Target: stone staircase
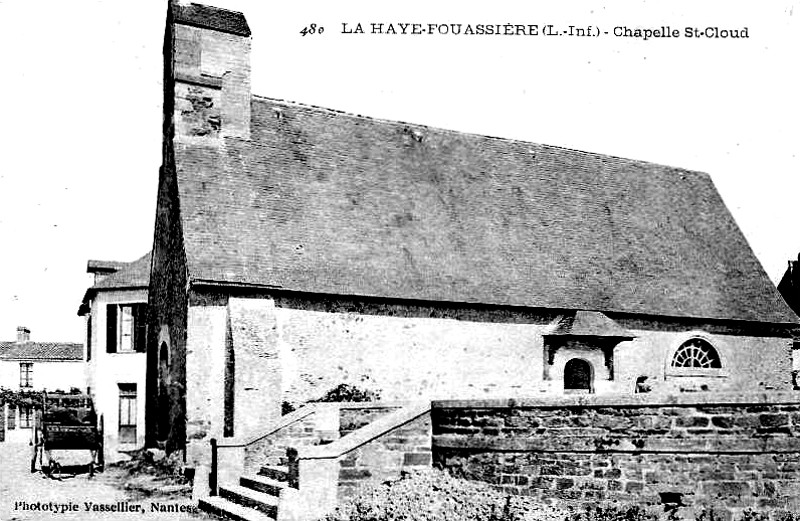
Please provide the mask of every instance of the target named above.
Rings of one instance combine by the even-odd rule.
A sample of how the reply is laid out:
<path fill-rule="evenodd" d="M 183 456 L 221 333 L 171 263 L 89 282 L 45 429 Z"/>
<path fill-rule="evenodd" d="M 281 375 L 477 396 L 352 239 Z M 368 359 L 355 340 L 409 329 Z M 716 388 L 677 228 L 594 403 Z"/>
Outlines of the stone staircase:
<path fill-rule="evenodd" d="M 289 474 L 288 467 L 282 466 L 266 466 L 261 468 L 257 474 L 240 476 L 239 485 L 221 485 L 217 496 L 210 496 L 199 500 L 199 506 L 201 510 L 225 519 L 240 521 L 275 521 L 278 517 L 278 508 L 282 492 L 289 486 Z"/>
<path fill-rule="evenodd" d="M 211 469 L 206 493 L 215 494 L 199 499 L 199 509 L 221 518 L 242 521 L 313 521 L 334 510 L 340 499 L 348 497 L 366 483 L 399 478 L 405 470 L 431 467 L 430 402 L 399 405 L 377 404 L 319 404 L 301 409 L 281 418 L 279 423 L 248 439 L 218 444 L 212 439 Z M 340 437 L 330 436 L 331 431 Z"/>

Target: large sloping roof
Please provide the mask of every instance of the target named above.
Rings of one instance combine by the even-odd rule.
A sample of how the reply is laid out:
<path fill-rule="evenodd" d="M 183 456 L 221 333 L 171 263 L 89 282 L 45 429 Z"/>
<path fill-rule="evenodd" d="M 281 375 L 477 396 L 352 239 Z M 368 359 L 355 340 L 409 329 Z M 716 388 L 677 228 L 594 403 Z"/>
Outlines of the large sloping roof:
<path fill-rule="evenodd" d="M 631 160 L 536 144 L 361 117 L 314 107 L 257 97 L 252 102 L 251 140 L 225 138 L 224 147 L 176 142 L 176 159 L 187 261 L 191 280 L 271 286 L 297 291 L 409 299 L 789 323 L 798 320 L 780 298 L 706 174 Z"/>
<path fill-rule="evenodd" d="M 70 361 L 83 359 L 83 345 L 79 343 L 39 342 L 28 341 L 26 342 L 12 342 L 0 342 L 0 360 L 29 360 L 52 361 Z"/>

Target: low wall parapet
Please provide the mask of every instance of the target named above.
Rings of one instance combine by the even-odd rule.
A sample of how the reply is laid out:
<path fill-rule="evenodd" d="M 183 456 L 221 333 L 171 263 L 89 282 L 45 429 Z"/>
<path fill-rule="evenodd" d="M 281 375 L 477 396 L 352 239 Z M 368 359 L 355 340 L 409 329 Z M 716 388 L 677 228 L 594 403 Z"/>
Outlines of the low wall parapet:
<path fill-rule="evenodd" d="M 511 493 L 536 496 L 547 502 L 594 503 L 601 501 L 621 501 L 649 505 L 671 501 L 684 508 L 712 507 L 734 514 L 745 509 L 759 511 L 800 510 L 800 393 L 695 393 L 683 395 L 571 396 L 508 400 L 441 400 L 432 403 L 433 455 L 434 465 L 461 477 L 488 482 Z"/>

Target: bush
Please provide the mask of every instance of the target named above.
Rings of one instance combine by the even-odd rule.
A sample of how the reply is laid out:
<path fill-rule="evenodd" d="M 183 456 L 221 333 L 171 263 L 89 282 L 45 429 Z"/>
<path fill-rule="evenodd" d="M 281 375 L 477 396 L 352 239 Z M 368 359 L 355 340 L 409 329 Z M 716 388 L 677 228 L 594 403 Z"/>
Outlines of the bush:
<path fill-rule="evenodd" d="M 341 384 L 329 390 L 321 397 L 309 402 L 365 402 L 376 401 L 380 399 L 379 393 L 374 391 L 363 389 L 347 384 Z"/>
<path fill-rule="evenodd" d="M 360 494 L 339 506 L 335 512 L 326 517 L 325 521 L 427 521 L 431 520 L 456 521 L 539 521 L 563 518 L 563 514 L 559 516 L 560 511 L 549 507 L 535 504 L 531 498 L 513 496 L 494 490 L 488 484 L 460 480 L 440 471 L 433 470 L 411 474 L 398 481 L 365 488 Z"/>
<path fill-rule="evenodd" d="M 290 414 L 296 410 L 296 407 L 291 403 L 287 401 L 283 401 L 281 405 L 281 414 L 284 415 Z"/>
<path fill-rule="evenodd" d="M 150 449 L 138 449 L 134 451 L 127 452 L 130 460 L 118 462 L 109 466 L 114 467 L 127 471 L 127 475 L 140 475 L 144 474 L 161 478 L 176 483 L 183 484 L 189 481 L 186 476 L 184 471 L 183 458 L 181 452 L 174 452 L 168 456 L 158 452 L 159 458 Z"/>

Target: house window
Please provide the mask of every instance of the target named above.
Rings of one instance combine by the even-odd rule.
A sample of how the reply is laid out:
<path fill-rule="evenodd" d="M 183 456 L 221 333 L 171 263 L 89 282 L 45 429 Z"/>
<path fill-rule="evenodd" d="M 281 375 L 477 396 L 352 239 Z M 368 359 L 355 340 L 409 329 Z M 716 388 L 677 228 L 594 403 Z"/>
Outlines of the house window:
<path fill-rule="evenodd" d="M 33 367 L 33 363 L 20 363 L 20 387 L 28 388 L 32 387 Z"/>
<path fill-rule="evenodd" d="M 29 407 L 20 408 L 20 412 L 19 427 L 23 429 L 28 429 L 32 428 L 33 424 L 33 418 L 32 409 Z"/>
<path fill-rule="evenodd" d="M 719 355 L 712 345 L 706 340 L 699 338 L 692 338 L 682 344 L 676 351 L 673 357 L 671 365 L 674 368 L 713 369 L 718 369 L 722 367 Z"/>
<path fill-rule="evenodd" d="M 6 424 L 7 430 L 12 430 L 16 429 L 16 406 L 12 405 L 9 405 L 7 411 L 7 420 Z"/>
<path fill-rule="evenodd" d="M 146 352 L 147 324 L 147 304 L 125 304 L 123 305 L 107 305 L 106 341 L 107 352 L 115 353 Z"/>
<path fill-rule="evenodd" d="M 117 352 L 130 352 L 134 351 L 134 327 L 133 310 L 132 306 L 119 306 L 118 337 Z"/>
<path fill-rule="evenodd" d="M 127 384 L 119 383 L 119 432 L 118 430 L 119 443 L 136 443 L 137 393 L 137 384 Z"/>

